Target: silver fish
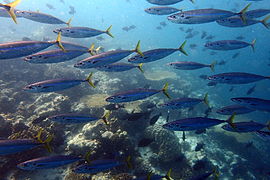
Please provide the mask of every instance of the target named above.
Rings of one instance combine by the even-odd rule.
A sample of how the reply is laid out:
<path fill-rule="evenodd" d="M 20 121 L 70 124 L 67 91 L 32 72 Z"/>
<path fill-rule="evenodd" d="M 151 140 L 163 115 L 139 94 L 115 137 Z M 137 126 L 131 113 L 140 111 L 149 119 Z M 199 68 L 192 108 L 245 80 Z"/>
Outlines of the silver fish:
<path fill-rule="evenodd" d="M 257 40 L 253 40 L 251 43 L 243 42 L 245 41 L 233 40 L 221 40 L 219 41 L 209 42 L 205 44 L 205 47 L 209 49 L 215 50 L 219 50 L 223 51 L 239 49 L 244 48 L 248 46 L 252 46 L 250 47 L 252 48 L 254 52 L 255 50 L 255 46 L 254 48 L 256 41 Z"/>
<path fill-rule="evenodd" d="M 137 68 L 142 72 L 143 72 L 142 65 L 143 65 L 142 63 L 138 65 L 131 64 L 127 63 L 112 63 L 114 64 L 105 65 L 107 66 L 98 67 L 97 69 L 101 71 L 112 72 L 120 72 L 127 71 L 132 69 Z"/>
<path fill-rule="evenodd" d="M 84 38 L 93 37 L 104 33 L 112 37 L 113 39 L 113 36 L 110 31 L 112 27 L 111 25 L 107 30 L 103 31 L 91 28 L 85 27 L 69 27 L 57 29 L 52 32 L 57 33 L 61 32 L 62 34 L 62 36 L 73 38 Z"/>
<path fill-rule="evenodd" d="M 172 15 L 167 17 L 168 20 L 174 23 L 181 24 L 196 24 L 207 23 L 215 21 L 222 19 L 231 17 L 236 15 L 240 16 L 245 22 L 245 13 L 250 5 L 249 3 L 242 11 L 241 11 L 237 13 L 229 11 L 218 9 L 199 9 L 187 11 L 183 11 L 179 13 L 175 14 Z"/>
<path fill-rule="evenodd" d="M 263 76 L 254 74 L 238 72 L 233 72 L 229 73 L 223 73 L 210 76 L 209 75 L 207 79 L 211 81 L 212 82 L 218 83 L 231 84 L 246 84 L 262 80 L 266 79 L 270 79 L 270 77 Z"/>
<path fill-rule="evenodd" d="M 256 10 L 251 10 L 246 12 L 245 15 L 247 19 L 249 19 L 258 18 L 266 15 L 270 13 L 270 9 L 254 9 Z"/>
<path fill-rule="evenodd" d="M 22 11 L 18 10 L 17 12 L 16 10 L 16 14 L 17 14 L 21 17 L 37 22 L 48 24 L 65 24 L 69 26 L 71 21 L 71 19 L 67 22 L 65 22 L 51 15 L 43 13 L 31 11 Z"/>
<path fill-rule="evenodd" d="M 45 92 L 52 92 L 59 91 L 71 88 L 75 86 L 79 85 L 83 82 L 87 82 L 93 87 L 95 87 L 93 83 L 91 82 L 91 78 L 93 73 L 89 73 L 91 74 L 84 80 L 78 79 L 56 79 L 43 81 L 35 83 L 28 85 L 22 89 L 28 92 L 36 93 Z"/>
<path fill-rule="evenodd" d="M 254 111 L 254 110 L 244 107 L 246 106 L 235 105 L 232 105 L 228 106 L 221 108 L 216 111 L 219 114 L 226 115 L 230 115 L 234 114 L 234 113 L 238 115 L 239 114 L 244 114 L 249 113 Z"/>
<path fill-rule="evenodd" d="M 152 7 L 145 9 L 145 12 L 153 15 L 167 15 L 181 11 L 183 10 L 172 7 L 169 7 L 159 6 L 157 7 Z"/>
<path fill-rule="evenodd" d="M 270 112 L 270 100 L 263 99 L 250 97 L 239 97 L 235 98 L 231 98 L 232 101 L 238 104 L 254 110 L 265 111 Z"/>
<path fill-rule="evenodd" d="M 147 0 L 149 3 L 159 5 L 170 5 L 175 4 L 184 0 Z M 189 0 L 193 3 L 194 3 L 194 0 Z"/>
<path fill-rule="evenodd" d="M 195 62 L 181 61 L 177 61 L 179 62 L 173 62 L 166 64 L 170 66 L 171 66 L 176 69 L 183 70 L 193 70 L 202 68 L 207 67 L 209 67 L 213 72 L 214 70 L 214 69 L 216 62 L 214 62 L 211 64 L 203 64 Z"/>

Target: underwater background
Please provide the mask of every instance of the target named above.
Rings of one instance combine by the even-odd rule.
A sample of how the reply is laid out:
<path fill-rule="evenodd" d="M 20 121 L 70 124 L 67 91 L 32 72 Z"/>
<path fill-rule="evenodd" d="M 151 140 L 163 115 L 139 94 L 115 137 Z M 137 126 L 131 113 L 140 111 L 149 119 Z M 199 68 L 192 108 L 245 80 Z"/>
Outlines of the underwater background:
<path fill-rule="evenodd" d="M 104 34 L 95 37 L 75 39 L 62 36 L 62 40 L 90 47 L 93 42 L 96 47 L 102 47 L 101 52 L 123 49 L 125 50 L 134 49 L 139 39 L 142 52 L 153 49 L 162 48 L 177 48 L 186 40 L 185 50 L 189 56 L 176 52 L 158 61 L 142 64 L 143 73 L 136 68 L 129 71 L 119 72 L 106 72 L 95 69 L 79 69 L 73 67 L 75 63 L 90 56 L 85 54 L 70 61 L 54 64 L 33 64 L 25 62 L 21 58 L 4 60 L 0 60 L 0 135 L 1 139 L 33 138 L 42 127 L 45 135 L 54 135 L 51 143 L 52 153 L 47 152 L 46 148 L 40 147 L 15 154 L 0 156 L 0 180 L 12 179 L 21 180 L 27 179 L 40 180 L 70 180 L 91 179 L 95 180 L 130 179 L 145 176 L 150 173 L 164 175 L 172 168 L 171 179 L 189 179 L 217 168 L 219 172 L 219 179 L 229 180 L 240 179 L 246 180 L 253 179 L 270 179 L 270 170 L 269 141 L 256 136 L 254 132 L 246 133 L 227 132 L 220 125 L 209 128 L 205 132 L 197 133 L 193 131 L 186 131 L 184 138 L 182 132 L 165 130 L 162 126 L 166 123 L 178 119 L 193 117 L 208 117 L 226 120 L 229 116 L 216 113 L 217 109 L 233 104 L 231 97 L 255 97 L 265 99 L 270 99 L 270 90 L 269 79 L 247 84 L 218 84 L 210 87 L 205 76 L 227 72 L 243 72 L 270 76 L 270 48 L 269 44 L 270 36 L 269 30 L 260 23 L 251 26 L 240 28 L 232 28 L 221 26 L 215 22 L 203 24 L 176 24 L 167 20 L 167 16 L 158 16 L 145 13 L 145 9 L 154 6 L 145 0 L 80 0 L 76 1 L 66 0 L 23 0 L 15 9 L 30 11 L 36 11 L 52 15 L 66 22 L 72 17 L 71 26 L 90 27 L 105 31 L 111 25 L 114 38 Z M 127 156 L 131 156 L 132 169 L 124 165 L 96 174 L 77 174 L 72 171 L 77 164 L 50 169 L 31 171 L 25 171 L 17 168 L 17 164 L 35 158 L 52 154 L 70 154 L 83 157 L 89 151 L 91 160 L 108 158 L 124 160 Z M 127 103 L 119 107 L 111 107 L 105 99 L 115 93 L 140 88 L 161 89 L 167 82 L 169 86 L 168 91 L 172 98 L 188 97 L 201 98 L 208 94 L 210 108 L 202 103 L 193 108 L 170 110 L 160 108 L 159 105 L 169 100 L 161 93 L 143 100 Z M 1 18 L 1 34 L 0 43 L 28 40 L 43 41 L 54 41 L 57 35 L 52 31 L 67 25 L 45 24 L 22 18 L 17 18 L 18 24 L 13 23 L 11 18 Z M 47 93 L 30 93 L 23 90 L 26 85 L 44 80 L 61 78 L 84 79 L 93 71 L 93 82 L 97 88 L 93 88 L 86 83 L 63 91 Z M 222 1 L 198 0 L 193 3 L 186 0 L 170 6 L 181 9 L 188 10 L 210 8 L 222 9 L 237 12 L 244 8 L 249 2 L 244 0 L 228 0 Z M 111 110 L 108 126 L 101 121 L 97 121 L 84 124 L 76 124 L 66 125 L 49 121 L 47 117 L 65 113 L 90 114 L 101 118 L 106 110 Z M 256 38 L 255 51 L 250 47 L 229 51 L 217 51 L 204 48 L 205 42 L 219 40 L 231 40 L 238 39 L 250 43 Z M 184 71 L 171 68 L 166 64 L 177 61 L 191 61 L 207 64 L 217 61 L 214 72 L 207 68 L 190 71 Z M 251 113 L 236 115 L 235 121 L 255 121 L 266 125 L 270 119 L 269 112 L 261 111 L 255 111 Z M 249 9 L 257 9 L 270 8 L 269 1 L 253 1 Z M 126 57 L 120 62 L 128 62 Z M 47 49 L 56 49 L 53 46 Z M 247 93 L 252 88 L 251 92 Z"/>

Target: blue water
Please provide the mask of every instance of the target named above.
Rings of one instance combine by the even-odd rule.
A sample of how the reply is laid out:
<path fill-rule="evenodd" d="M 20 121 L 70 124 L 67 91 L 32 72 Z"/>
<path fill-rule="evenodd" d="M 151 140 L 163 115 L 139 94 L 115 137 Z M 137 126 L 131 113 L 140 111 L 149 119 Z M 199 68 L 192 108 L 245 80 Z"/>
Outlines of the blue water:
<path fill-rule="evenodd" d="M 188 131 L 186 141 L 182 142 L 182 132 L 164 133 L 161 127 L 166 121 L 167 111 L 156 108 L 152 109 L 152 116 L 162 111 L 163 115 L 154 127 L 147 127 L 149 118 L 135 122 L 126 122 L 122 115 L 137 108 L 137 103 L 131 104 L 126 108 L 114 111 L 113 116 L 117 121 L 107 128 L 102 122 L 101 127 L 82 125 L 64 126 L 46 121 L 32 125 L 31 121 L 39 117 L 63 113 L 75 112 L 84 114 L 91 113 L 102 117 L 104 101 L 97 99 L 90 99 L 89 107 L 79 106 L 91 96 L 103 94 L 108 96 L 120 91 L 137 88 L 143 88 L 146 84 L 155 89 L 159 89 L 168 81 L 170 85 L 169 92 L 174 98 L 183 97 L 203 97 L 204 93 L 209 93 L 209 100 L 213 110 L 209 117 L 226 119 L 227 117 L 215 113 L 215 109 L 234 104 L 229 98 L 238 97 L 253 97 L 269 99 L 270 88 L 268 79 L 253 83 L 242 85 L 219 84 L 213 87 L 207 85 L 208 81 L 198 77 L 202 75 L 210 75 L 228 72 L 246 72 L 266 76 L 270 76 L 270 31 L 260 23 L 255 25 L 243 28 L 230 28 L 221 26 L 214 22 L 194 25 L 174 24 L 168 21 L 165 16 L 156 16 L 145 13 L 143 9 L 154 6 L 145 0 L 90 0 L 80 0 L 76 1 L 64 0 L 64 4 L 59 1 L 51 0 L 28 1 L 23 0 L 16 9 L 44 12 L 67 22 L 72 16 L 71 26 L 89 27 L 105 31 L 111 24 L 114 39 L 105 34 L 101 35 L 105 40 L 99 41 L 95 37 L 82 39 L 75 39 L 63 37 L 62 40 L 76 43 L 89 47 L 93 42 L 96 47 L 101 46 L 106 51 L 119 48 L 129 50 L 135 48 L 137 41 L 141 40 L 141 50 L 145 51 L 157 48 L 177 48 L 187 39 L 186 48 L 188 56 L 177 52 L 161 60 L 145 64 L 143 68 L 146 74 L 154 74 L 160 81 L 148 79 L 137 70 L 118 73 L 101 73 L 93 69 L 81 70 L 71 67 L 77 61 L 90 56 L 86 54 L 69 62 L 49 65 L 41 65 L 29 64 L 19 59 L 1 61 L 0 70 L 1 89 L 0 114 L 3 118 L 0 136 L 4 138 L 28 128 L 30 132 L 36 132 L 39 127 L 44 127 L 48 133 L 56 134 L 56 140 L 52 144 L 55 154 L 70 154 L 83 155 L 90 150 L 95 149 L 93 158 L 102 159 L 102 154 L 112 154 L 122 152 L 131 153 L 135 169 L 121 168 L 109 170 L 109 175 L 99 174 L 92 179 L 105 178 L 110 179 L 122 173 L 127 173 L 131 176 L 143 176 L 150 172 L 165 174 L 169 168 L 173 168 L 172 178 L 179 179 L 186 179 L 213 170 L 213 166 L 219 166 L 220 179 L 269 179 L 269 141 L 263 141 L 252 133 L 245 134 L 231 133 L 226 133 L 219 127 L 209 128 L 206 134 L 198 135 Z M 52 31 L 65 25 L 55 25 L 43 24 L 18 17 L 18 24 L 14 24 L 10 18 L 0 18 L 1 43 L 19 41 L 26 37 L 35 40 L 55 40 L 56 36 Z M 20 162 L 45 155 L 49 155 L 43 147 L 29 152 L 0 157 L 1 167 L 6 174 L 0 174 L 0 179 L 11 179 L 10 174 L 18 179 L 30 178 L 35 179 L 66 179 L 70 171 L 66 171 L 67 167 L 51 170 L 25 172 L 16 168 L 16 164 Z M 56 94 L 53 93 L 47 96 L 43 94 L 34 94 L 23 92 L 22 88 L 28 84 L 48 79 L 61 78 L 78 78 L 83 79 L 92 71 L 94 72 L 94 80 L 98 82 L 95 90 L 85 84 Z M 248 1 L 241 0 L 209 1 L 203 1 L 197 0 L 194 5 L 190 1 L 186 0 L 172 6 L 185 10 L 208 8 L 215 8 L 238 12 L 247 5 Z M 233 40 L 240 36 L 244 37 L 243 41 L 250 42 L 256 38 L 255 52 L 249 47 L 231 51 L 219 51 L 205 50 L 204 45 L 208 40 L 200 38 L 203 31 L 214 37 L 209 41 L 222 40 Z M 207 68 L 191 71 L 183 71 L 170 68 L 166 64 L 170 62 L 181 61 L 192 61 L 209 64 L 215 61 L 219 62 L 223 60 L 227 63 L 223 65 L 217 65 L 214 72 Z M 204 116 L 207 107 L 200 105 L 191 110 L 172 110 L 170 121 L 187 117 Z M 269 112 L 256 111 L 252 113 L 243 115 L 237 115 L 235 121 L 254 121 L 266 124 L 270 119 Z M 107 131 L 117 135 L 117 129 L 128 132 L 126 136 L 128 142 L 119 143 L 116 138 L 110 141 L 109 137 L 104 142 L 98 134 Z M 79 133 L 87 139 L 100 141 L 100 149 L 77 144 L 70 141 Z M 138 148 L 136 143 L 150 131 L 152 137 L 156 138 L 154 144 L 143 148 Z M 168 153 L 172 149 L 179 149 L 179 156 L 183 155 L 185 162 L 179 165 L 174 157 L 166 161 L 167 156 L 162 156 L 162 152 Z M 161 93 L 143 102 L 158 104 L 167 100 Z M 250 9 L 269 8 L 269 2 L 265 1 L 253 2 Z M 202 159 L 213 164 L 205 165 L 199 169 L 194 168 L 194 162 Z M 194 148 L 199 141 L 205 144 L 202 154 L 195 154 Z M 159 145 L 170 140 L 179 143 L 173 147 Z M 163 79 L 163 73 L 173 72 L 177 75 Z M 256 83 L 256 91 L 249 95 L 245 94 Z M 73 6 L 77 12 L 73 15 L 69 14 L 69 6 Z M 122 28 L 132 25 L 137 27 L 127 32 Z M 193 37 L 188 38 L 187 29 L 192 29 Z M 249 142 L 254 142 L 250 149 L 244 145 Z M 45 4 L 50 4 L 56 9 L 49 9 Z M 235 53 L 239 53 L 239 57 L 232 58 Z M 74 175 L 68 179 L 81 178 Z M 191 44 L 196 44 L 196 48 L 190 48 Z M 32 137 L 26 133 L 23 138 Z M 113 150 L 114 145 L 118 146 L 117 150 Z M 159 25 L 165 21 L 166 26 Z M 6 124 L 14 127 L 8 129 Z M 141 159 L 149 163 L 143 164 Z M 146 111 L 145 106 L 140 112 Z M 93 128 L 94 133 L 87 129 Z M 122 62 L 128 62 L 126 57 Z M 63 96 L 63 102 L 58 99 Z M 233 90 L 229 91 L 233 85 Z"/>

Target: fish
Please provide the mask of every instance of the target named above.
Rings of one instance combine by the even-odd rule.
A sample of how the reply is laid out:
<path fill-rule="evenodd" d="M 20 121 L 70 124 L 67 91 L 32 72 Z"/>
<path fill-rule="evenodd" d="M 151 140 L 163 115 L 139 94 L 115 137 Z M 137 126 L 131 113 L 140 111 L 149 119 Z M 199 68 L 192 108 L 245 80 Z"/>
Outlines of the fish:
<path fill-rule="evenodd" d="M 244 9 L 237 13 L 225 10 L 217 9 L 197 9 L 193 10 L 185 11 L 168 16 L 167 19 L 173 23 L 180 24 L 199 24 L 213 22 L 222 19 L 228 18 L 236 15 L 241 17 L 244 23 L 245 21 L 245 13 L 248 9 L 251 4 L 248 4 Z"/>
<path fill-rule="evenodd" d="M 205 80 L 208 78 L 208 75 L 205 75 L 203 74 L 198 77 Z"/>
<path fill-rule="evenodd" d="M 16 0 L 10 3 L 4 4 L 0 3 L 0 7 L 4 8 L 8 13 L 14 22 L 17 24 L 17 17 L 16 19 L 17 9 L 15 14 L 15 10 L 14 10 L 17 5 L 22 1 L 20 0 Z"/>
<path fill-rule="evenodd" d="M 245 19 L 245 22 L 243 22 L 241 18 L 237 16 L 233 17 L 232 17 L 224 19 L 218 20 L 216 21 L 219 25 L 232 28 L 245 27 L 250 26 L 252 25 L 261 23 L 265 27 L 268 29 L 269 29 L 268 23 L 267 22 L 270 18 L 270 16 L 268 16 L 262 20 L 250 19 Z"/>
<path fill-rule="evenodd" d="M 190 44 L 190 46 L 188 46 L 192 49 L 194 49 L 198 46 L 195 44 Z"/>
<path fill-rule="evenodd" d="M 102 53 L 96 55 L 85 59 L 78 62 L 73 66 L 81 69 L 94 68 L 105 66 L 110 64 L 115 63 L 121 60 L 126 57 L 135 52 L 141 55 L 141 56 L 145 56 L 144 55 L 140 50 L 140 41 L 138 41 L 138 42 L 135 49 L 133 50 L 115 50 Z"/>
<path fill-rule="evenodd" d="M 268 128 L 270 131 L 270 124 L 265 125 L 265 124 L 258 123 L 253 121 L 249 121 L 251 122 L 241 122 L 233 123 L 233 125 L 232 126 L 228 125 L 223 125 L 222 128 L 223 129 L 227 131 L 234 132 L 243 133 L 254 132 L 259 131 L 264 128 Z"/>
<path fill-rule="evenodd" d="M 268 131 L 255 131 L 255 134 L 262 139 L 266 141 L 269 141 L 270 139 L 270 132 Z"/>
<path fill-rule="evenodd" d="M 125 108 L 125 106 L 124 105 L 116 104 L 109 104 L 104 106 L 105 109 L 110 111 L 117 110 L 121 108 Z"/>
<path fill-rule="evenodd" d="M 151 144 L 154 140 L 155 139 L 146 138 L 141 139 L 138 143 L 138 147 L 145 147 Z"/>
<path fill-rule="evenodd" d="M 151 118 L 149 122 L 151 126 L 152 125 L 153 125 L 158 121 L 159 117 L 163 114 L 161 113 L 160 113 L 156 115 Z"/>
<path fill-rule="evenodd" d="M 87 38 L 97 36 L 105 33 L 106 34 L 113 38 L 114 37 L 111 33 L 110 30 L 111 32 L 112 24 L 108 29 L 104 31 L 91 28 L 85 27 L 67 27 L 56 29 L 52 32 L 57 33 L 61 32 L 63 37 L 78 38 Z"/>
<path fill-rule="evenodd" d="M 129 27 L 126 26 L 122 28 L 122 30 L 128 32 L 130 30 Z"/>
<path fill-rule="evenodd" d="M 146 8 L 144 11 L 149 14 L 156 15 L 167 15 L 181 11 L 183 10 L 175 8 L 174 7 L 160 6 L 156 6 L 154 7 Z"/>
<path fill-rule="evenodd" d="M 218 84 L 215 82 L 210 82 L 206 85 L 209 86 L 216 86 Z"/>
<path fill-rule="evenodd" d="M 73 170 L 74 173 L 79 174 L 93 174 L 105 171 L 121 165 L 123 165 L 123 163 L 117 160 L 111 159 L 102 159 L 100 160 L 94 160 L 88 163 L 85 163 L 78 166 Z"/>
<path fill-rule="evenodd" d="M 237 58 L 240 54 L 238 51 L 237 53 L 235 53 L 232 57 L 233 59 Z"/>
<path fill-rule="evenodd" d="M 23 60 L 29 63 L 38 64 L 54 63 L 58 63 L 68 61 L 80 56 L 88 52 L 91 52 L 91 50 L 87 51 L 78 50 L 74 50 L 64 49 L 67 51 L 64 51 L 60 49 L 61 50 L 51 50 L 38 53 L 34 54 L 24 57 L 24 59 Z"/>
<path fill-rule="evenodd" d="M 195 130 L 204 129 L 214 126 L 224 123 L 228 123 L 229 125 L 233 126 L 233 120 L 235 116 L 236 115 L 232 115 L 226 120 L 221 120 L 213 118 L 198 117 L 192 118 L 188 118 L 172 121 L 163 125 L 162 127 L 165 129 L 172 131 L 191 131 Z"/>
<path fill-rule="evenodd" d="M 23 170 L 34 171 L 32 170 L 47 169 L 60 167 L 62 166 L 77 162 L 77 161 L 84 160 L 81 158 L 76 156 L 70 155 L 54 155 L 52 156 L 46 156 L 29 160 L 18 164 L 17 167 Z"/>
<path fill-rule="evenodd" d="M 46 5 L 49 9 L 54 10 L 55 10 L 55 7 L 52 5 L 47 3 Z"/>
<path fill-rule="evenodd" d="M 49 152 L 51 148 L 49 144 L 52 140 L 52 136 L 50 134 L 45 141 L 41 140 L 41 138 L 42 130 L 40 130 L 36 136 L 37 140 L 29 139 L 6 139 L 0 140 L 0 156 L 3 155 L 7 155 L 14 154 L 26 151 L 37 147 L 44 146 Z"/>
<path fill-rule="evenodd" d="M 59 19 L 58 18 L 51 15 L 39 12 L 31 11 L 18 11 L 20 10 L 16 11 L 16 15 L 17 14 L 22 17 L 26 19 L 41 23 L 50 24 L 65 24 L 69 26 L 70 26 L 71 20 L 73 19 L 70 19 L 66 22 L 63 21 Z"/>
<path fill-rule="evenodd" d="M 237 36 L 236 39 L 238 40 L 242 40 L 246 38 L 242 36 L 241 36 Z"/>
<path fill-rule="evenodd" d="M 10 16 L 7 10 L 3 8 L 0 8 L 0 17 L 9 18 L 10 18 Z M 17 13 L 18 10 L 14 9 L 14 13 L 16 16 L 16 18 L 20 18 L 21 16 L 18 14 Z"/>
<path fill-rule="evenodd" d="M 38 82 L 26 86 L 22 89 L 25 91 L 33 93 L 50 92 L 60 91 L 71 88 L 75 86 L 79 85 L 83 82 L 88 82 L 92 87 L 96 87 L 95 86 L 91 81 L 91 80 L 93 73 L 90 73 L 88 77 L 84 80 L 78 79 L 55 79 Z"/>
<path fill-rule="evenodd" d="M 205 94 L 204 98 L 203 99 L 193 98 L 178 98 L 171 101 L 167 102 L 163 104 L 161 104 L 158 106 L 162 108 L 173 109 L 189 108 L 193 107 L 198 104 L 203 102 L 204 103 L 208 106 L 209 106 L 208 95 L 209 94 Z"/>
<path fill-rule="evenodd" d="M 128 121 L 137 121 L 141 119 L 148 119 L 148 118 L 150 114 L 149 112 L 138 112 L 136 113 L 132 112 L 131 114 L 127 114 L 124 118 L 125 119 Z"/>
<path fill-rule="evenodd" d="M 197 151 L 201 151 L 205 145 L 204 143 L 197 143 L 196 147 L 195 148 L 196 153 Z"/>
<path fill-rule="evenodd" d="M 105 66 L 99 67 L 96 68 L 101 71 L 112 72 L 120 72 L 127 71 L 132 69 L 137 68 L 143 73 L 144 72 L 142 68 L 143 63 L 141 63 L 137 65 L 126 63 L 112 63 L 114 64 L 109 64 Z"/>
<path fill-rule="evenodd" d="M 88 123 L 94 121 L 96 121 L 100 119 L 104 121 L 105 124 L 108 124 L 108 119 L 110 115 L 110 112 L 106 112 L 103 117 L 96 117 L 92 115 L 87 115 L 69 114 L 61 114 L 48 117 L 47 119 L 54 122 L 65 124 L 73 124 Z"/>
<path fill-rule="evenodd" d="M 151 96 L 161 92 L 168 98 L 170 98 L 169 94 L 167 92 L 168 87 L 168 83 L 166 83 L 163 88 L 159 90 L 153 89 L 142 89 L 144 88 L 139 89 L 135 89 L 123 92 L 118 93 L 111 96 L 105 99 L 107 102 L 116 103 L 130 102 L 144 99 Z"/>
<path fill-rule="evenodd" d="M 184 0 L 147 0 L 149 3 L 157 5 L 170 5 L 175 4 Z M 189 1 L 193 2 L 195 1 L 191 0 Z"/>
<path fill-rule="evenodd" d="M 159 23 L 161 24 L 160 25 L 164 27 L 167 26 L 167 23 L 163 21 Z"/>
<path fill-rule="evenodd" d="M 256 84 L 249 89 L 248 90 L 246 93 L 246 95 L 249 95 L 253 93 L 254 91 L 255 93 Z"/>
<path fill-rule="evenodd" d="M 96 37 L 97 40 L 102 41 L 106 39 L 102 37 Z"/>
<path fill-rule="evenodd" d="M 162 180 L 164 179 L 169 180 L 173 179 L 171 177 L 171 173 L 172 169 L 170 169 L 167 173 L 166 175 L 160 175 L 154 174 L 151 172 L 146 175 L 148 176 L 144 176 L 133 179 L 134 180 Z"/>
<path fill-rule="evenodd" d="M 205 180 L 209 178 L 207 177 L 210 177 L 213 173 L 215 177 L 214 179 L 218 179 L 218 175 L 219 177 L 218 173 L 217 175 L 215 175 L 215 171 L 211 171 L 213 172 L 209 172 L 201 174 L 197 176 L 195 176 L 187 180 Z"/>
<path fill-rule="evenodd" d="M 231 105 L 229 106 L 228 106 L 221 108 L 216 111 L 219 114 L 226 115 L 230 115 L 234 114 L 234 113 L 238 115 L 239 114 L 245 114 L 253 112 L 254 110 L 244 107 L 246 106 L 236 105 Z"/>
<path fill-rule="evenodd" d="M 208 76 L 208 80 L 209 80 L 212 82 L 224 84 L 246 84 L 262 80 L 266 79 L 270 79 L 270 77 L 263 76 L 249 73 L 237 72 L 232 72 L 228 73 L 223 73 L 210 76 Z"/>
<path fill-rule="evenodd" d="M 216 65 L 225 65 L 227 62 L 223 60 L 217 63 L 219 64 Z"/>
<path fill-rule="evenodd" d="M 171 49 L 166 48 L 158 49 L 154 49 L 147 51 L 143 52 L 143 56 L 141 55 L 136 55 L 128 59 L 128 62 L 135 63 L 147 63 L 159 60 L 168 56 L 177 51 L 179 51 L 184 54 L 187 55 L 189 55 L 185 52 L 184 48 L 186 43 L 186 41 L 184 41 L 179 48 L 174 48 L 176 49 L 171 48 Z"/>
<path fill-rule="evenodd" d="M 208 36 L 204 39 L 209 40 L 216 38 L 214 37 L 216 36 L 211 35 Z"/>
<path fill-rule="evenodd" d="M 214 69 L 216 62 L 214 62 L 211 64 L 203 64 L 195 62 L 187 61 L 176 61 L 178 62 L 173 62 L 166 64 L 168 65 L 174 68 L 174 69 L 185 70 L 193 70 L 200 69 L 205 67 L 209 67 L 213 72 L 214 70 Z"/>
<path fill-rule="evenodd" d="M 255 51 L 255 47 L 254 46 L 256 42 L 256 40 L 254 40 L 250 43 L 244 42 L 245 41 L 233 40 L 221 40 L 219 41 L 209 42 L 205 44 L 205 47 L 209 49 L 215 50 L 219 50 L 223 51 L 239 49 L 244 48 L 248 46 L 251 46 L 252 50 Z"/>
<path fill-rule="evenodd" d="M 59 34 L 56 41 L 22 41 L 12 42 L 8 43 L 0 44 L 0 60 L 11 59 L 23 57 L 31 54 L 36 53 L 49 47 L 56 44 L 57 45 L 63 50 L 64 50 L 64 47 L 62 46 L 61 39 L 61 34 Z"/>
<path fill-rule="evenodd" d="M 270 9 L 254 9 L 256 10 L 251 10 L 246 12 L 245 15 L 247 19 L 251 19 L 258 18 L 262 17 L 270 13 Z"/>
<path fill-rule="evenodd" d="M 161 26 L 157 26 L 156 28 L 157 30 L 161 30 L 163 28 Z"/>
<path fill-rule="evenodd" d="M 232 101 L 238 104 L 246 107 L 250 109 L 261 111 L 265 111 L 270 112 L 270 100 L 263 99 L 250 97 L 238 97 L 234 98 L 231 98 Z"/>
<path fill-rule="evenodd" d="M 69 14 L 73 15 L 76 14 L 76 11 L 74 7 L 73 6 L 69 6 L 69 10 L 70 8 L 69 13 Z"/>

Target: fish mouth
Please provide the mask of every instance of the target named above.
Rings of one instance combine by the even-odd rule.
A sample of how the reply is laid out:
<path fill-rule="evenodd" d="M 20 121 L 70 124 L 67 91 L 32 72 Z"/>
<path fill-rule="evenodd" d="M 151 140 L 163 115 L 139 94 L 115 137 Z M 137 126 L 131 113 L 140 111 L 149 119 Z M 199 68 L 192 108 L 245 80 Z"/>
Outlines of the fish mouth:
<path fill-rule="evenodd" d="M 171 16 L 169 16 L 166 18 L 170 21 L 172 21 L 176 19 Z"/>
<path fill-rule="evenodd" d="M 52 31 L 55 33 L 58 33 L 62 31 L 59 29 L 57 29 Z"/>

